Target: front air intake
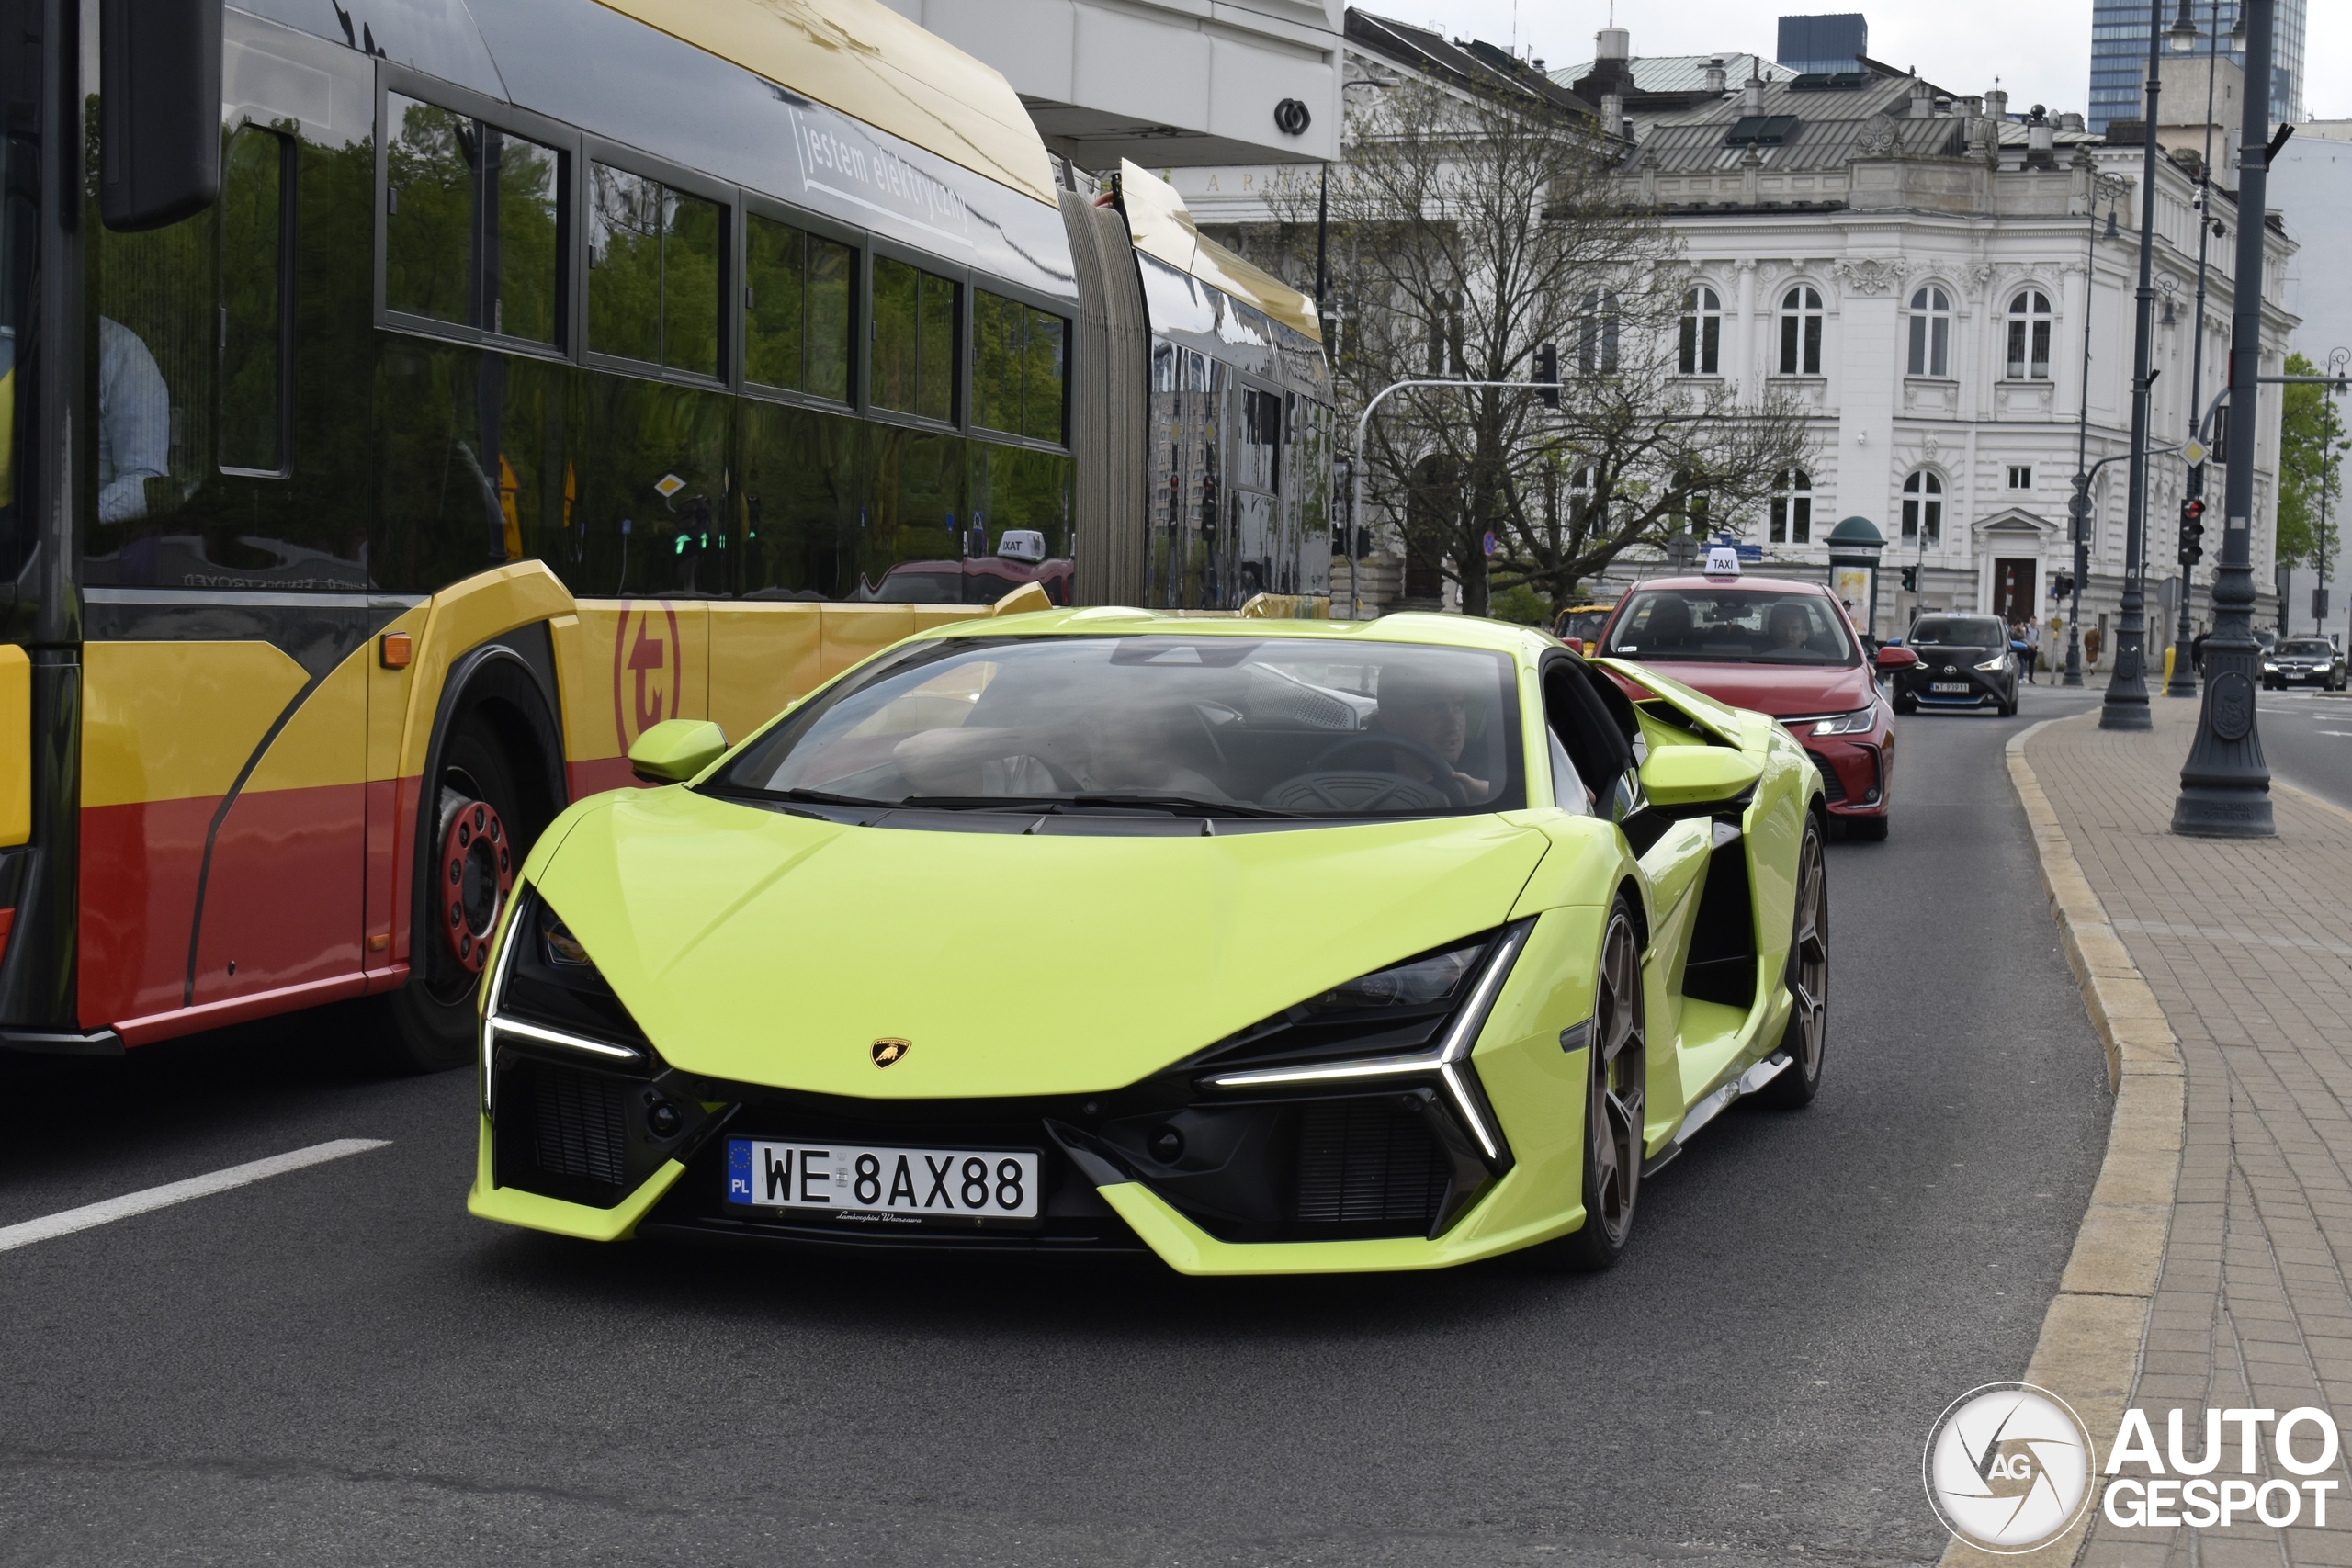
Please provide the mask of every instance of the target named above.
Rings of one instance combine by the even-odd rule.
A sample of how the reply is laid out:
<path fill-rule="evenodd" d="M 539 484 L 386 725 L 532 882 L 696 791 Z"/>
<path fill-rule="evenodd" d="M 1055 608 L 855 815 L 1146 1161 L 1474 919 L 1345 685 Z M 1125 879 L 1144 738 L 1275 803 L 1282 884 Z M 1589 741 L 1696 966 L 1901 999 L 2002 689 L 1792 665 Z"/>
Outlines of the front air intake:
<path fill-rule="evenodd" d="M 617 1184 L 624 1179 L 626 1168 L 626 1086 L 612 1078 L 543 1066 L 531 1073 L 530 1106 L 536 1164 L 547 1174 Z"/>
<path fill-rule="evenodd" d="M 1453 1168 L 1422 1118 L 1384 1098 L 1310 1101 L 1301 1108 L 1295 1224 L 1301 1234 L 1329 1229 L 1361 1235 L 1426 1235 L 1442 1210 Z"/>

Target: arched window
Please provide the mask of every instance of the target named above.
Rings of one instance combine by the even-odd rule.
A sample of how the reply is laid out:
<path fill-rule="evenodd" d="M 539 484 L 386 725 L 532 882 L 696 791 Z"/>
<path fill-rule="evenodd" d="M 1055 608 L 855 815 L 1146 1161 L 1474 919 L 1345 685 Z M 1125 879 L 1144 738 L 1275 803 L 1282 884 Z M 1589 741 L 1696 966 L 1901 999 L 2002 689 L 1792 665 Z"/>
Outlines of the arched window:
<path fill-rule="evenodd" d="M 1783 375 L 1821 375 L 1823 322 L 1823 299 L 1818 290 L 1810 285 L 1800 285 L 1788 289 L 1781 303 L 1779 372 Z"/>
<path fill-rule="evenodd" d="M 2007 375 L 2009 379 L 2047 379 L 2050 376 L 2052 329 L 2052 309 L 2048 296 L 2037 288 L 2020 291 L 2011 301 L 2008 313 Z"/>
<path fill-rule="evenodd" d="M 1901 537 L 1932 547 L 1939 543 L 1943 503 L 1943 486 L 1939 476 L 1928 470 L 1918 470 L 1907 477 L 1903 488 Z"/>
<path fill-rule="evenodd" d="M 1813 497 L 1809 475 L 1802 469 L 1792 468 L 1781 473 L 1777 480 L 1770 502 L 1768 543 L 1809 544 Z"/>
<path fill-rule="evenodd" d="M 1679 330 L 1679 372 L 1683 375 L 1714 375 L 1719 373 L 1722 319 L 1720 299 L 1713 288 L 1702 285 L 1686 291 L 1682 299 Z"/>
<path fill-rule="evenodd" d="M 1928 286 L 1914 291 L 1910 303 L 1908 373 L 1913 376 L 1942 378 L 1949 376 L 1951 309 L 1950 297 L 1940 287 Z"/>
<path fill-rule="evenodd" d="M 1618 296 L 1614 291 L 1595 289 L 1586 292 L 1579 303 L 1577 324 L 1577 366 L 1583 374 L 1614 374 L 1618 368 L 1620 312 Z"/>

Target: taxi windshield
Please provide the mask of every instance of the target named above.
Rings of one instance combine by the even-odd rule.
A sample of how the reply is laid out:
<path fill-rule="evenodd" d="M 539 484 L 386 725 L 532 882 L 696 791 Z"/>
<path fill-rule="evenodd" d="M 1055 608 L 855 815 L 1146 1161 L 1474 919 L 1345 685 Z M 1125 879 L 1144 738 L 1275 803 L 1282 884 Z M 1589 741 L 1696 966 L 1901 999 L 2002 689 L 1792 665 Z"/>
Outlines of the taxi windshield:
<path fill-rule="evenodd" d="M 955 637 L 914 644 L 825 693 L 757 739 L 706 786 L 714 792 L 819 803 L 976 810 L 1136 810 L 1201 816 L 1384 817 L 1510 810 L 1525 804 L 1513 663 L 1500 653 L 1357 639 L 1137 635 L 1112 637 Z"/>
<path fill-rule="evenodd" d="M 1762 662 L 1805 665 L 1850 665 L 1860 657 L 1841 612 L 1826 597 L 1812 593 L 1724 588 L 1637 590 L 1611 628 L 1609 653 L 1643 661 Z"/>

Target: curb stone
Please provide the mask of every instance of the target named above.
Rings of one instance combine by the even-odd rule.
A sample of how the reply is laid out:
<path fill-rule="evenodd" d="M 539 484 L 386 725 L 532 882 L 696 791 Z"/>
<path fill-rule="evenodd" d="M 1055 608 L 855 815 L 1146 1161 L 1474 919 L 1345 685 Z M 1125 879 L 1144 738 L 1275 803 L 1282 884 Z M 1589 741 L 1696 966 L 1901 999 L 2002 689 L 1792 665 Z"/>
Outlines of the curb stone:
<path fill-rule="evenodd" d="M 2103 1047 L 2114 1100 L 2109 1145 L 2081 1228 L 2023 1379 L 2062 1397 L 2087 1425 L 2096 1442 L 2116 1430 L 2136 1382 L 2150 1310 L 2165 1253 L 2183 1142 L 2186 1079 L 2177 1041 L 2155 998 L 2112 928 L 2024 753 L 2028 740 L 2048 724 L 2072 720 L 2042 720 L 2010 738 L 2006 749 L 2009 776 L 2031 832 L 2038 865 L 2067 959 Z M 2066 1535 L 2030 1553 L 1998 1556 L 1951 1540 L 1940 1558 L 1940 1568 L 1992 1568 L 1998 1564 L 2062 1564 L 2077 1560 L 2095 1517 L 2095 1500 Z"/>

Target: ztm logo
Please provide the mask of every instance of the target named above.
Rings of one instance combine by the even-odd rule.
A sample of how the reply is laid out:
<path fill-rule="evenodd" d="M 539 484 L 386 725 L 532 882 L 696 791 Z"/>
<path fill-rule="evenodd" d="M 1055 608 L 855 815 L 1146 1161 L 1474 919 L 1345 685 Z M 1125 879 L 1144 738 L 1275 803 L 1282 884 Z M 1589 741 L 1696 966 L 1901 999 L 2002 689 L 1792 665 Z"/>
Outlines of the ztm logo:
<path fill-rule="evenodd" d="M 624 752 L 646 729 L 681 712 L 683 660 L 675 610 L 664 603 L 641 604 L 624 601 L 615 641 L 613 688 L 616 734 Z"/>

